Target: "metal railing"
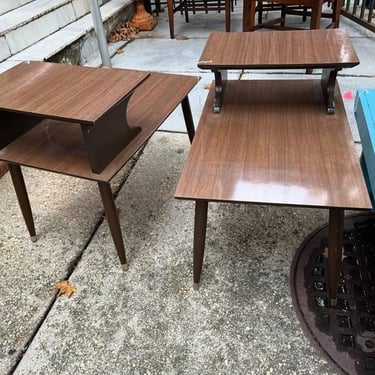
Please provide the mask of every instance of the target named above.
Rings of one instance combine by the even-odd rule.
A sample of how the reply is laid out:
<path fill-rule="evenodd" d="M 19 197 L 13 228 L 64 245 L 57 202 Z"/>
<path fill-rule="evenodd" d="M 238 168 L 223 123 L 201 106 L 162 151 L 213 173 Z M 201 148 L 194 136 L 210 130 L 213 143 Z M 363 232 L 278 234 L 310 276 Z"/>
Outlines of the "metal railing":
<path fill-rule="evenodd" d="M 375 16 L 374 12 L 375 0 L 343 0 L 343 6 L 341 12 L 342 15 L 348 18 L 362 26 L 374 32 L 375 32 Z"/>

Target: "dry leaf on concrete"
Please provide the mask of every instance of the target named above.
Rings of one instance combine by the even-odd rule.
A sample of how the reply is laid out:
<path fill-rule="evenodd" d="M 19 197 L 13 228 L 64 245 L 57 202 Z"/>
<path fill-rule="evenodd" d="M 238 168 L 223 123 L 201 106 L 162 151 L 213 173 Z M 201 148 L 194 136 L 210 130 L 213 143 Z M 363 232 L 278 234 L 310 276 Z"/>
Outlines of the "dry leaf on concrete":
<path fill-rule="evenodd" d="M 178 40 L 188 40 L 189 38 L 189 37 L 182 35 L 183 36 L 179 36 L 174 39 Z"/>
<path fill-rule="evenodd" d="M 110 34 L 109 41 L 112 43 L 120 41 L 129 41 L 137 38 L 137 33 L 140 31 L 132 26 L 131 27 L 127 21 L 126 23 L 124 23 Z"/>
<path fill-rule="evenodd" d="M 211 83 L 208 83 L 204 85 L 204 88 L 208 90 L 211 88 Z"/>
<path fill-rule="evenodd" d="M 76 287 L 70 284 L 69 284 L 68 280 L 64 280 L 56 283 L 56 286 L 59 290 L 57 297 L 61 296 L 61 295 L 65 294 L 69 297 L 76 291 Z"/>

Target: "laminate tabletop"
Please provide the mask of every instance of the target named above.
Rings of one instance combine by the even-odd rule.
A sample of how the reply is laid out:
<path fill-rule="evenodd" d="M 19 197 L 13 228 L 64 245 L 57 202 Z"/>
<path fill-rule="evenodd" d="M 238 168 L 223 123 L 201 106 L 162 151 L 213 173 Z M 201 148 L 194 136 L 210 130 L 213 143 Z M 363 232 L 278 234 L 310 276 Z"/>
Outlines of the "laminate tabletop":
<path fill-rule="evenodd" d="M 318 30 L 295 30 L 264 32 L 215 32 L 211 33 L 198 63 L 201 69 L 247 69 L 308 68 L 333 68 L 338 69 L 356 66 L 359 62 L 348 35 L 344 29 L 320 29 Z"/>
<path fill-rule="evenodd" d="M 227 81 L 226 96 L 220 115 L 213 113 L 214 87 L 211 87 L 197 130 L 194 140 L 177 187 L 176 198 L 199 200 L 254 203 L 354 209 L 370 209 L 371 204 L 346 116 L 339 89 L 336 87 L 336 113 L 329 116 L 321 109 L 324 102 L 319 80 L 260 80 L 256 81 Z"/>
<path fill-rule="evenodd" d="M 138 150 L 152 135 L 170 114 L 184 99 L 197 83 L 199 78 L 192 76 L 169 74 L 153 72 L 135 91 L 129 101 L 127 112 L 128 121 L 131 127 L 138 127 L 142 129 L 118 154 L 101 173 L 93 173 L 87 155 L 85 144 L 80 126 L 64 121 L 45 119 L 10 144 L 0 150 L 0 160 L 13 163 L 97 181 L 110 181 Z M 144 103 L 151 103 L 149 106 Z"/>
<path fill-rule="evenodd" d="M 89 124 L 94 123 L 124 98 L 130 92 L 149 76 L 148 72 L 136 71 L 112 68 L 95 68 L 43 62 L 32 61 L 21 63 L 0 75 L 0 110 L 8 111 L 60 120 Z"/>

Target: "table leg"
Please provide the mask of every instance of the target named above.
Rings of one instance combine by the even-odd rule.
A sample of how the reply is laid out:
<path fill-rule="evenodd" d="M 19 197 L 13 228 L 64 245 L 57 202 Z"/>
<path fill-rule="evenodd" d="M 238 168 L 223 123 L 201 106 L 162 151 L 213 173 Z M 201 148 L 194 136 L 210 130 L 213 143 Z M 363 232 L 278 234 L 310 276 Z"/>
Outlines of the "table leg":
<path fill-rule="evenodd" d="M 344 209 L 332 208 L 329 211 L 328 245 L 328 257 L 329 297 L 329 301 L 331 306 L 337 306 L 337 301 L 338 287 L 341 269 L 342 259 L 343 232 L 344 230 Z"/>
<path fill-rule="evenodd" d="M 255 17 L 257 0 L 243 0 L 243 31 L 245 32 L 254 31 L 255 29 Z"/>
<path fill-rule="evenodd" d="M 193 254 L 193 267 L 194 289 L 199 289 L 200 285 L 200 280 L 202 268 L 205 247 L 205 243 L 207 222 L 208 201 L 201 200 L 197 200 L 195 207 L 194 237 Z"/>
<path fill-rule="evenodd" d="M 123 270 L 126 271 L 128 270 L 128 266 L 126 258 L 125 250 L 122 236 L 121 229 L 117 212 L 113 197 L 112 191 L 109 183 L 103 182 L 98 182 L 98 184 L 106 216 L 110 230 L 121 264 Z"/>
<path fill-rule="evenodd" d="M 323 0 L 315 0 L 312 6 L 311 11 L 310 29 L 318 29 L 320 28 L 321 16 L 322 8 L 323 4 Z"/>
<path fill-rule="evenodd" d="M 33 220 L 31 208 L 25 184 L 20 165 L 8 164 L 9 171 L 11 175 L 12 180 L 22 214 L 24 218 L 25 222 L 31 238 L 32 242 L 36 242 L 37 238 L 35 230 L 34 220 Z"/>
<path fill-rule="evenodd" d="M 335 69 L 331 69 L 327 68 L 322 70 L 321 83 L 321 85 L 323 92 L 326 108 L 327 114 L 334 114 L 335 112 L 334 96 L 335 92 L 336 79 L 338 71 Z"/>
<path fill-rule="evenodd" d="M 191 144 L 192 142 L 195 134 L 195 130 L 194 123 L 191 111 L 191 109 L 189 101 L 188 96 L 185 96 L 181 103 L 184 119 L 190 142 Z"/>
<path fill-rule="evenodd" d="M 216 70 L 218 71 L 214 71 L 215 79 L 215 90 L 214 109 L 214 113 L 220 113 L 223 101 L 224 92 L 227 80 L 227 70 Z"/>
<path fill-rule="evenodd" d="M 168 16 L 169 23 L 170 37 L 172 39 L 174 39 L 174 8 L 173 10 L 174 5 L 174 1 L 172 0 L 167 0 Z"/>
<path fill-rule="evenodd" d="M 341 11 L 343 0 L 333 0 L 332 5 L 333 18 L 332 19 L 332 27 L 335 28 L 339 28 Z"/>
<path fill-rule="evenodd" d="M 231 0 L 225 0 L 225 16 L 226 32 L 230 32 L 231 16 Z"/>

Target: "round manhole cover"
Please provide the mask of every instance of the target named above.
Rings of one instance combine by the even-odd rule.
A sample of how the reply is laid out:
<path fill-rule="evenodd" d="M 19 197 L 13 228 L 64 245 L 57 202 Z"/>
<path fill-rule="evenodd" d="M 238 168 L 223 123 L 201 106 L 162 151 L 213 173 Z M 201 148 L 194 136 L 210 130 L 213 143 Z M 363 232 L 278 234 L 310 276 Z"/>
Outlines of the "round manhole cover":
<path fill-rule="evenodd" d="M 330 307 L 328 303 L 328 268 L 327 255 L 328 227 L 324 226 L 318 229 L 306 239 L 296 253 L 291 269 L 290 285 L 294 307 L 306 333 L 329 362 L 342 372 L 348 374 L 375 374 L 375 214 L 370 214 L 345 217 L 342 268 L 339 287 L 338 303 L 336 307 Z"/>

